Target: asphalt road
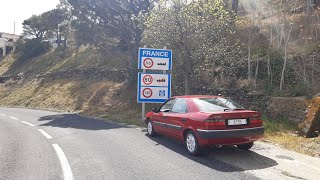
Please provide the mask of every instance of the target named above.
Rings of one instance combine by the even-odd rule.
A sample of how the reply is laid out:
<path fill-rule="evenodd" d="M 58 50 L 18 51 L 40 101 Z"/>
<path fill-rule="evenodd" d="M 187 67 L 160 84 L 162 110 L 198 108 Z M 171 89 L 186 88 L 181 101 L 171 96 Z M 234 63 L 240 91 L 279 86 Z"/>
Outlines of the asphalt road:
<path fill-rule="evenodd" d="M 232 147 L 220 149 L 211 149 L 200 157 L 193 157 L 187 154 L 182 144 L 163 136 L 152 138 L 147 137 L 139 128 L 127 126 L 72 114 L 51 112 L 36 110 L 0 108 L 0 179 L 19 179 L 23 180 L 46 179 L 169 179 L 256 179 L 289 179 L 306 178 L 292 174 L 282 169 L 278 161 L 263 154 L 267 146 L 258 143 L 251 151 L 242 151 Z"/>

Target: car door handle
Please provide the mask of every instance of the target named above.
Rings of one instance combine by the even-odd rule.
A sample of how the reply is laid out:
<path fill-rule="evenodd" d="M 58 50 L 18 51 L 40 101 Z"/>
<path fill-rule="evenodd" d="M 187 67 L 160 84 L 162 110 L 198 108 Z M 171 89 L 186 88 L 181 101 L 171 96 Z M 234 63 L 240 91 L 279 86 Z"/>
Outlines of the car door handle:
<path fill-rule="evenodd" d="M 163 119 L 166 119 L 166 117 L 164 116 L 160 117 Z"/>
<path fill-rule="evenodd" d="M 187 120 L 187 118 L 181 118 L 182 123 L 183 122 L 186 122 Z"/>

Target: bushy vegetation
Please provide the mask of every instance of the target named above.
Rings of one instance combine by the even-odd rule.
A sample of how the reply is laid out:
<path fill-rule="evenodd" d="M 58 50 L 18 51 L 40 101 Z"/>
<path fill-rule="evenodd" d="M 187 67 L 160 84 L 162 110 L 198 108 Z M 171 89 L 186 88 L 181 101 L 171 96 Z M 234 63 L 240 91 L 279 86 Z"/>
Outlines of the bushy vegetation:
<path fill-rule="evenodd" d="M 36 39 L 19 39 L 17 43 L 16 44 L 16 48 L 15 53 L 17 56 L 17 61 L 23 61 L 36 57 L 45 53 L 49 51 L 52 47 L 50 43 L 49 42 L 41 41 L 40 39 Z"/>

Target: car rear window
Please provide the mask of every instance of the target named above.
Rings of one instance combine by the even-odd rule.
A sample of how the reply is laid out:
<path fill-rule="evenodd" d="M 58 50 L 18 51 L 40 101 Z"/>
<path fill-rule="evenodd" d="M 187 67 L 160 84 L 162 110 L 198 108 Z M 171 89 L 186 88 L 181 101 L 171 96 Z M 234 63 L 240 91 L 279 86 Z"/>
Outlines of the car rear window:
<path fill-rule="evenodd" d="M 198 107 L 200 111 L 205 112 L 215 112 L 220 111 L 231 110 L 244 109 L 244 108 L 235 102 L 230 99 L 228 99 L 219 97 L 217 98 L 195 98 L 194 101 Z"/>

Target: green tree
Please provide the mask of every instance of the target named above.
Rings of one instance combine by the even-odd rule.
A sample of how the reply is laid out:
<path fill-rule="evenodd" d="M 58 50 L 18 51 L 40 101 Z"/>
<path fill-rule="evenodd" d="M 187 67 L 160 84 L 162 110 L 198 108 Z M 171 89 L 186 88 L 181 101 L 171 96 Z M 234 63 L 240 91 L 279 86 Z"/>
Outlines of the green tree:
<path fill-rule="evenodd" d="M 47 32 L 48 32 L 49 28 L 46 22 L 43 17 L 44 16 L 38 15 L 40 16 L 34 15 L 28 19 L 23 21 L 22 26 L 23 24 L 23 36 L 28 37 L 30 37 L 42 40 Z"/>
<path fill-rule="evenodd" d="M 223 0 L 193 1 L 190 4 L 180 0 L 173 0 L 169 1 L 160 1 L 158 5 L 153 11 L 146 24 L 148 28 L 144 35 L 145 42 L 148 46 L 161 47 L 166 46 L 174 50 L 174 64 L 180 68 L 175 68 L 176 75 L 183 74 L 184 90 L 185 94 L 193 94 L 191 87 L 200 88 L 214 82 L 213 79 L 216 76 L 230 75 L 235 74 L 236 67 L 243 64 L 239 55 L 240 51 L 236 41 L 232 40 L 234 32 L 234 17 L 226 7 Z M 219 71 L 220 75 L 215 75 L 216 71 Z M 205 81 L 206 84 L 200 83 Z"/>
<path fill-rule="evenodd" d="M 48 29 L 48 32 L 47 37 L 55 37 L 57 40 L 58 46 L 60 46 L 61 40 L 61 36 L 67 37 L 69 33 L 70 29 L 69 27 L 71 15 L 69 13 L 67 9 L 63 8 L 56 8 L 52 10 L 46 12 L 41 15 L 43 22 Z"/>
<path fill-rule="evenodd" d="M 153 6 L 153 0 L 79 0 L 69 0 L 65 2 L 71 10 L 74 20 L 73 24 L 76 30 L 78 42 L 93 44 L 103 50 L 104 52 L 118 46 L 123 50 L 127 51 L 130 56 L 127 67 L 129 67 L 130 72 L 128 77 L 130 81 L 135 77 L 136 61 L 144 27 L 144 20 L 147 15 Z M 83 36 L 80 35 L 84 35 L 82 40 L 78 40 Z"/>

